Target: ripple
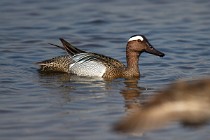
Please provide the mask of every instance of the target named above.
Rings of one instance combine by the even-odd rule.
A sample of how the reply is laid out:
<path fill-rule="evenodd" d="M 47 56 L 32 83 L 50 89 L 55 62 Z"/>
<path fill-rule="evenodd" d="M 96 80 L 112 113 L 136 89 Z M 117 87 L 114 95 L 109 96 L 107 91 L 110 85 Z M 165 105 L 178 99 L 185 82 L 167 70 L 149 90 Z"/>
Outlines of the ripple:
<path fill-rule="evenodd" d="M 209 46 L 210 42 L 209 37 L 210 31 L 209 26 L 210 20 L 209 1 L 205 0 L 179 1 L 132 1 L 119 0 L 111 1 L 98 1 L 86 2 L 79 0 L 74 2 L 65 0 L 59 1 L 43 1 L 39 0 L 35 1 L 28 1 L 24 0 L 14 1 L 3 0 L 0 4 L 0 39 L 1 45 L 0 50 L 1 56 L 0 69 L 0 97 L 0 114 L 5 116 L 1 118 L 0 135 L 1 139 L 63 139 L 71 138 L 80 139 L 113 139 L 127 139 L 126 136 L 115 134 L 110 131 L 111 124 L 125 114 L 125 112 L 132 108 L 141 106 L 149 97 L 153 96 L 153 92 L 167 85 L 177 79 L 190 78 L 209 75 L 210 63 L 210 50 Z M 152 45 L 167 55 L 162 58 L 143 53 L 141 56 L 139 65 L 141 73 L 141 78 L 136 81 L 127 81 L 124 79 L 117 79 L 113 81 L 83 77 L 71 76 L 67 74 L 57 74 L 59 73 L 47 74 L 39 73 L 34 63 L 46 59 L 65 54 L 67 52 L 47 44 L 48 43 L 60 44 L 58 38 L 63 37 L 79 48 L 88 51 L 96 52 L 102 54 L 115 58 L 126 64 L 125 48 L 128 38 L 134 34 L 145 34 Z M 172 127 L 166 129 L 145 134 L 141 139 L 163 139 L 165 135 L 169 136 L 173 139 L 190 139 L 209 138 L 209 125 L 196 131 L 192 130 L 187 130 L 174 124 Z M 131 139 L 138 139 L 134 137 L 128 137 Z"/>

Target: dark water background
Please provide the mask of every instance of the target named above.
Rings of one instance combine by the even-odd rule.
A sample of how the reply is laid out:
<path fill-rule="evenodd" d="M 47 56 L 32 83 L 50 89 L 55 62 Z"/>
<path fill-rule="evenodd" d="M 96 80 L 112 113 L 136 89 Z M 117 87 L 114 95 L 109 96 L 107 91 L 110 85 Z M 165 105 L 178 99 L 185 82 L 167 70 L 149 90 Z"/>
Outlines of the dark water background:
<path fill-rule="evenodd" d="M 210 1 L 206 0 L 195 0 L 187 1 L 179 0 L 173 1 L 159 0 L 143 1 L 135 0 L 131 1 L 123 0 L 95 0 L 91 1 L 48 0 L 1 0 L 0 5 L 0 140 L 21 140 L 25 139 L 30 140 L 56 140 L 60 139 L 81 140 L 116 140 L 153 139 L 158 140 L 171 139 L 183 139 L 188 140 L 209 139 L 210 135 L 210 125 L 195 129 L 184 128 L 178 124 L 174 123 L 162 129 L 146 133 L 141 137 L 136 137 L 118 134 L 111 131 L 112 124 L 125 114 L 127 110 L 137 105 L 142 102 L 155 91 L 178 79 L 191 79 L 195 77 L 210 76 Z M 147 54 L 142 55 L 140 61 L 141 78 L 137 81 L 126 81 L 123 79 L 117 79 L 113 81 L 104 81 L 100 79 L 96 79 L 73 77 L 63 74 L 42 74 L 37 71 L 37 66 L 33 63 L 64 54 L 64 51 L 49 45 L 46 43 L 51 43 L 60 44 L 58 38 L 62 37 L 81 49 L 101 53 L 115 58 L 125 63 L 125 46 L 128 39 L 132 34 L 142 34 L 146 35 L 150 42 L 155 47 L 166 54 L 165 58 L 161 58 Z"/>

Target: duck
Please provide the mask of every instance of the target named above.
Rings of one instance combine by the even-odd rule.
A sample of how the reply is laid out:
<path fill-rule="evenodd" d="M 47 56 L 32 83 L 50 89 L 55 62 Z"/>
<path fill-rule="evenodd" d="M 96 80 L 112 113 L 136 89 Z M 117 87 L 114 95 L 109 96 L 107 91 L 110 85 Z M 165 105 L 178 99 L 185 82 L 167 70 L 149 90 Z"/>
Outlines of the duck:
<path fill-rule="evenodd" d="M 87 52 L 83 50 L 81 50 L 75 47 L 71 44 L 62 38 L 60 38 L 60 40 L 63 46 L 55 45 L 56 44 L 51 44 L 66 51 L 68 55 L 64 55 L 36 63 L 40 66 L 40 71 L 45 72 L 63 72 L 80 76 L 95 77 L 101 77 L 105 79 L 126 78 L 138 78 L 140 77 L 140 73 L 138 65 L 140 55 L 144 52 L 152 54 L 161 57 L 163 57 L 165 54 L 160 51 L 159 51 L 152 46 L 144 35 L 137 34 L 130 37 L 127 42 L 126 49 L 126 54 L 127 66 L 118 60 L 105 55 L 99 54 L 92 52 Z"/>
<path fill-rule="evenodd" d="M 179 80 L 156 92 L 141 108 L 134 110 L 130 112 L 125 116 L 113 125 L 113 131 L 120 133 L 125 133 L 133 135 L 141 135 L 146 132 L 162 128 L 168 124 L 174 122 L 179 122 L 182 126 L 189 127 L 198 128 L 198 127 L 208 123 L 210 120 L 210 78 L 197 78 L 199 79 L 187 80 Z"/>

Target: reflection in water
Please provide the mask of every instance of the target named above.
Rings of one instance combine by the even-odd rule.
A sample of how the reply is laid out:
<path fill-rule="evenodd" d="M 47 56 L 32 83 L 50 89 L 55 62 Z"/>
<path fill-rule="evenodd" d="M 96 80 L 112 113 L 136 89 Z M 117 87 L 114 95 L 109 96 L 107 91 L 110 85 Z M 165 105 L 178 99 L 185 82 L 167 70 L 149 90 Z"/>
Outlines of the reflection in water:
<path fill-rule="evenodd" d="M 70 75 L 66 73 L 62 73 L 52 72 L 48 73 L 42 72 L 39 71 L 39 75 L 41 79 L 46 79 L 54 77 L 54 79 L 57 79 L 59 81 L 64 81 L 62 82 L 66 81 L 69 81 L 70 77 Z"/>
<path fill-rule="evenodd" d="M 139 109 L 141 108 L 141 104 L 139 103 L 139 99 L 141 94 L 144 89 L 145 91 L 145 88 L 139 87 L 138 86 L 138 80 L 140 79 L 125 79 L 125 82 L 124 82 L 126 86 L 120 91 L 122 92 L 120 92 L 124 99 L 125 103 L 125 108 L 128 110 L 132 110 Z"/>
<path fill-rule="evenodd" d="M 59 81 L 67 82 L 68 81 L 82 81 L 80 82 L 85 81 L 100 81 L 104 79 L 100 77 L 87 77 L 79 76 L 71 74 L 59 72 L 43 72 L 39 71 L 40 77 L 55 77 L 59 79 Z"/>
<path fill-rule="evenodd" d="M 101 91 L 103 91 L 109 88 L 109 85 L 104 81 L 100 78 L 96 77 L 80 77 L 75 75 L 71 75 L 66 73 L 52 73 L 40 72 L 39 75 L 39 83 L 40 83 L 42 87 L 47 88 L 52 94 L 52 96 L 58 95 L 62 100 L 58 103 L 61 104 L 65 104 L 71 101 L 80 100 L 87 100 L 91 98 L 99 98 L 104 95 L 98 92 Z M 89 96 L 86 96 L 86 93 L 88 93 L 91 92 L 91 96 L 89 93 Z M 99 94 L 94 94 L 94 93 L 98 93 Z"/>
<path fill-rule="evenodd" d="M 97 87 L 105 87 L 105 82 L 103 82 L 103 79 L 99 77 L 85 77 L 73 75 L 67 74 L 69 73 L 52 72 L 48 73 L 44 72 L 39 72 L 40 80 L 42 80 L 41 83 L 46 84 L 48 84 L 50 87 L 54 81 L 55 82 L 57 83 L 55 84 L 61 84 L 61 86 L 65 86 L 69 82 L 71 81 L 72 83 L 75 82 L 82 84 L 86 84 L 85 83 L 89 85 L 93 84 L 97 84 Z M 49 78 L 51 82 L 50 81 L 50 85 L 49 82 Z"/>
<path fill-rule="evenodd" d="M 165 124 L 171 121 L 178 121 L 185 125 L 190 126 L 198 126 L 207 122 L 210 118 L 210 79 L 205 79 L 201 80 L 185 81 L 180 81 L 175 83 L 171 85 L 167 88 L 163 90 L 158 92 L 149 102 L 142 107 L 142 109 L 137 111 L 131 115 L 129 115 L 115 125 L 114 128 L 117 131 L 122 132 L 126 132 L 134 134 L 140 133 L 156 128 L 160 127 Z"/>
<path fill-rule="evenodd" d="M 107 95 L 107 93 L 114 88 L 117 89 L 120 85 L 119 89 L 123 85 L 120 79 L 112 81 L 106 81 L 99 77 L 85 77 L 64 73 L 54 73 L 50 72 L 50 73 L 43 72 L 39 72 L 39 83 L 40 83 L 42 87 L 49 89 L 53 94 L 54 97 L 55 93 L 63 99 L 63 104 L 67 103 L 67 102 L 87 100 L 98 98 L 103 98 L 110 95 Z"/>

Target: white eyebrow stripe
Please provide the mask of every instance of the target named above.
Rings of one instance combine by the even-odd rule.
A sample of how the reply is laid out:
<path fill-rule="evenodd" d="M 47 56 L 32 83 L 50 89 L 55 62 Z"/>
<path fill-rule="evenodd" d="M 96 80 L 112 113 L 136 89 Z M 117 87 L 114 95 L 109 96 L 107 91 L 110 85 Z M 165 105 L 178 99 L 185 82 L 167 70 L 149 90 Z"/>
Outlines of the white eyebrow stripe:
<path fill-rule="evenodd" d="M 133 36 L 135 37 L 131 37 L 128 41 L 129 42 L 130 41 L 139 40 L 139 38 L 142 42 L 144 40 L 142 36 Z"/>

